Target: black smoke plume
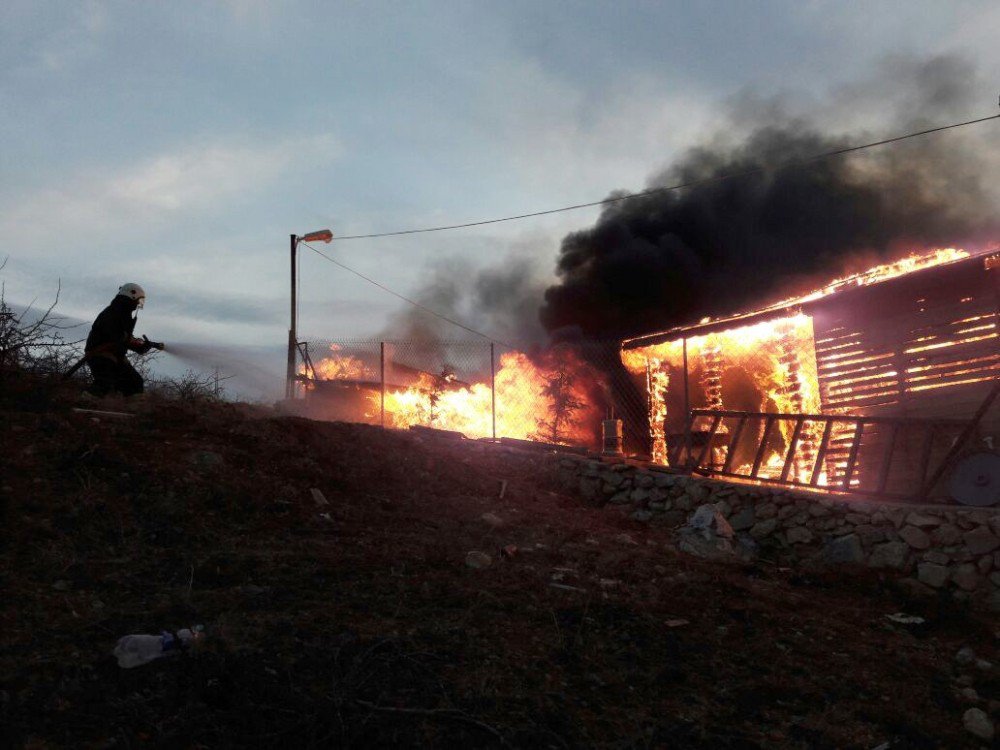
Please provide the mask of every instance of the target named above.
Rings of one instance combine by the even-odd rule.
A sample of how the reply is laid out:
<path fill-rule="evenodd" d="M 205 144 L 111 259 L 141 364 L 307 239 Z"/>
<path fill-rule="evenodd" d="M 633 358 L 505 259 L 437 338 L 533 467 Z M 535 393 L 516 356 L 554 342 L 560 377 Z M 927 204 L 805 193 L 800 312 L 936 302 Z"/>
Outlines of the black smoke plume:
<path fill-rule="evenodd" d="M 783 106 L 745 96 L 734 108 L 732 131 L 760 121 L 740 143 L 721 135 L 711 144 L 693 148 L 651 180 L 650 188 L 760 170 L 751 174 L 607 205 L 594 226 L 565 237 L 557 260 L 558 283 L 547 288 L 539 318 L 550 333 L 570 329 L 590 338 L 621 337 L 645 333 L 715 315 L 752 308 L 848 270 L 916 250 L 972 244 L 999 239 L 989 178 L 990 161 L 996 163 L 997 124 L 987 123 L 844 156 L 794 165 L 815 155 L 876 139 L 874 132 L 839 135 L 804 117 L 790 115 Z M 881 100 L 900 114 L 891 118 L 886 132 L 907 132 L 980 113 L 996 100 L 989 88 L 977 86 L 975 71 L 959 58 L 943 57 L 921 62 L 892 59 L 878 77 L 833 95 L 827 109 L 843 116 Z"/>
<path fill-rule="evenodd" d="M 544 340 L 545 334 L 539 323 L 537 311 L 545 286 L 535 262 L 522 254 L 511 254 L 497 265 L 476 269 L 468 261 L 452 258 L 424 270 L 424 278 L 412 297 L 427 308 L 492 337 L 499 342 L 509 342 L 519 345 L 535 344 Z M 392 339 L 415 340 L 423 342 L 475 338 L 473 334 L 415 307 L 407 307 L 392 316 L 381 337 Z"/>

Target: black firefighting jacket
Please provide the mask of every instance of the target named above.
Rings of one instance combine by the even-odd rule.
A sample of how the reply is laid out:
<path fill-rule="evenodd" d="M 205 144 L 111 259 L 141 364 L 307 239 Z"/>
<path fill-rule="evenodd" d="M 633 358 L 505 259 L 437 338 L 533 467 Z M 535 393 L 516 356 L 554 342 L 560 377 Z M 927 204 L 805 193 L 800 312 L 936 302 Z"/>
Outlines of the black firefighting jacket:
<path fill-rule="evenodd" d="M 124 360 L 127 349 L 140 350 L 133 342 L 133 333 L 137 319 L 132 315 L 138 305 L 135 301 L 123 296 L 116 296 L 112 301 L 95 319 L 87 339 L 85 350 L 87 358 L 99 356 L 120 362 Z"/>

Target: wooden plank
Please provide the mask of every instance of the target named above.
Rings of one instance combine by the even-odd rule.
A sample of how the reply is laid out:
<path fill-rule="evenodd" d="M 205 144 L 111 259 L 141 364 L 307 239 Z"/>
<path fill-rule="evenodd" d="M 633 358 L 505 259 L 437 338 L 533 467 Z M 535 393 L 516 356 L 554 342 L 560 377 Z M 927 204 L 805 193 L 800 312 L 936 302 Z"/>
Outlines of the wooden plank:
<path fill-rule="evenodd" d="M 859 399 L 855 401 L 847 400 L 840 400 L 824 402 L 825 407 L 831 409 L 854 409 L 872 407 L 879 407 L 894 406 L 900 403 L 898 396 L 892 399 L 883 398 Z"/>
<path fill-rule="evenodd" d="M 963 385 L 974 385 L 978 382 L 983 382 L 987 380 L 991 380 L 1000 373 L 1000 361 L 996 365 L 982 368 L 969 368 L 958 366 L 952 370 L 947 372 L 922 374 L 918 377 L 913 378 L 911 382 L 917 385 L 929 385 L 935 382 L 942 381 L 950 383 L 955 387 Z M 936 389 L 923 389 L 927 391 Z"/>
<path fill-rule="evenodd" d="M 919 385 L 915 385 L 909 389 L 909 395 L 912 400 L 918 400 L 922 394 L 933 395 L 939 393 L 946 393 L 952 389 L 967 386 L 973 386 L 992 382 L 996 376 L 990 377 L 985 377 L 974 376 L 955 379 L 942 379 L 943 382 L 937 383 L 926 383 Z"/>
<path fill-rule="evenodd" d="M 845 476 L 843 480 L 843 488 L 846 490 L 850 489 L 850 483 L 854 470 L 863 433 L 865 420 L 860 418 L 856 423 L 853 442 L 845 469 Z"/>
<path fill-rule="evenodd" d="M 925 358 L 929 360 L 941 359 L 950 360 L 960 360 L 967 359 L 977 356 L 981 352 L 986 352 L 990 348 L 995 348 L 998 339 L 998 335 L 994 334 L 989 337 L 952 341 L 924 342 L 909 344 L 903 353 L 910 358 Z"/>
<path fill-rule="evenodd" d="M 990 352 L 982 356 L 974 357 L 967 359 L 954 361 L 950 360 L 939 363 L 931 363 L 908 361 L 907 372 L 911 375 L 917 377 L 925 374 L 951 370 L 958 367 L 971 368 L 986 368 L 996 365 L 1000 360 L 1000 354 Z"/>
<path fill-rule="evenodd" d="M 855 336 L 845 336 L 845 337 L 823 343 L 815 342 L 815 351 L 826 354 L 845 350 L 849 351 L 860 343 Z"/>
<path fill-rule="evenodd" d="M 853 394 L 860 398 L 868 398 L 889 393 L 893 395 L 898 395 L 899 387 L 899 380 L 898 376 L 894 376 L 890 379 L 884 379 L 876 382 L 862 383 L 855 385 L 838 385 L 837 387 L 829 389 L 831 398 L 835 398 L 839 399 Z"/>
<path fill-rule="evenodd" d="M 802 430 L 804 421 L 803 417 L 798 417 L 792 434 L 780 477 L 781 481 L 786 481 L 788 478 L 788 474 L 793 461 L 794 456 Z"/>
<path fill-rule="evenodd" d="M 965 429 L 953 445 L 942 462 L 921 489 L 921 498 L 925 498 L 941 478 L 954 460 L 961 452 L 982 418 L 992 405 L 1000 393 L 1000 379 L 998 379 Z"/>
<path fill-rule="evenodd" d="M 744 415 L 740 417 L 727 448 L 727 454 L 721 471 L 728 472 L 731 470 L 732 464 L 737 446 L 749 416 Z"/>
<path fill-rule="evenodd" d="M 892 457 L 900 427 L 899 423 L 893 423 L 890 428 L 890 432 L 884 452 L 881 466 L 879 472 L 877 492 L 881 493 L 884 492 L 887 484 Z"/>
<path fill-rule="evenodd" d="M 767 442 L 776 419 L 775 415 L 769 415 L 766 419 L 763 433 L 760 444 L 756 453 L 750 474 L 751 478 L 756 478 L 766 450 Z"/>
<path fill-rule="evenodd" d="M 908 499 L 910 496 L 904 493 L 894 492 L 877 493 L 873 490 L 867 490 L 860 487 L 850 489 L 850 495 L 863 495 L 877 497 L 879 496 L 889 498 Z M 763 478 L 758 481 L 767 484 L 774 484 L 808 489 L 808 486 L 793 480 L 788 480 L 782 481 L 776 478 Z M 720 470 L 704 471 L 704 476 L 713 476 L 730 477 L 740 479 L 748 479 L 749 475 L 732 472 L 724 472 Z M 843 491 L 838 488 L 834 487 L 828 488 L 821 488 L 825 491 L 837 493 Z"/>
<path fill-rule="evenodd" d="M 845 388 L 854 388 L 866 385 L 896 381 L 901 370 L 895 363 L 882 369 L 866 369 L 851 373 L 840 373 L 833 375 L 825 376 L 825 384 L 829 389 L 834 390 Z M 906 372 L 905 366 L 902 371 Z"/>
<path fill-rule="evenodd" d="M 908 394 L 904 400 L 909 410 L 917 412 L 917 417 L 926 412 L 932 417 L 947 415 L 949 412 L 957 418 L 971 416 L 990 389 L 991 381 L 963 384 L 952 388 L 920 391 L 913 395 Z"/>
<path fill-rule="evenodd" d="M 938 428 L 936 424 L 931 424 L 927 429 L 927 436 L 924 440 L 924 444 L 920 451 L 920 487 L 923 487 L 927 479 L 927 467 L 931 460 L 931 450 L 934 446 L 934 437 L 937 433 Z"/>
<path fill-rule="evenodd" d="M 931 381 L 922 381 L 913 385 L 908 396 L 909 400 L 919 401 L 922 395 L 937 395 L 941 393 L 947 393 L 957 388 L 982 384 L 988 384 L 994 380 L 1000 371 L 995 371 L 984 375 L 978 374 L 949 378 L 941 378 Z"/>
<path fill-rule="evenodd" d="M 689 445 L 689 440 L 685 439 L 684 444 L 679 444 L 672 448 L 668 448 L 668 454 L 667 458 L 669 466 L 674 467 L 678 465 L 681 448 Z M 693 427 L 695 416 L 694 412 L 689 412 L 685 418 L 684 429 L 683 436 L 689 436 Z M 691 458 L 689 454 L 686 458 L 686 463 L 690 463 Z"/>
<path fill-rule="evenodd" d="M 72 411 L 76 413 L 98 417 L 117 419 L 133 419 L 136 414 L 122 412 L 73 407 Z"/>
<path fill-rule="evenodd" d="M 971 309 L 962 312 L 967 313 L 956 319 L 949 319 L 945 322 L 927 322 L 917 327 L 909 329 L 911 336 L 915 338 L 927 335 L 934 335 L 943 332 L 981 325 L 986 325 L 996 322 L 996 313 L 985 309 L 981 308 L 977 310 Z"/>
<path fill-rule="evenodd" d="M 818 360 L 817 365 L 818 371 L 825 375 L 830 371 L 835 371 L 851 367 L 871 366 L 876 367 L 886 366 L 892 364 L 885 361 L 894 356 L 892 352 L 887 352 L 883 349 L 873 353 L 866 353 L 840 359 L 822 358 Z"/>
<path fill-rule="evenodd" d="M 708 435 L 695 466 L 701 467 L 706 457 L 710 452 L 714 437 L 722 420 L 722 416 L 717 414 L 714 418 Z"/>
<path fill-rule="evenodd" d="M 996 337 L 989 338 L 950 346 L 905 353 L 910 366 L 917 366 L 941 362 L 945 363 L 954 360 L 971 359 L 996 355 L 997 341 Z M 957 357 L 955 351 L 961 352 Z"/>
<path fill-rule="evenodd" d="M 832 388 L 857 387 L 876 384 L 876 383 L 896 380 L 900 371 L 899 362 L 886 363 L 885 367 L 871 368 L 862 368 L 855 372 L 833 373 L 823 375 L 827 385 Z"/>
<path fill-rule="evenodd" d="M 731 410 L 698 409 L 692 409 L 692 416 L 697 417 L 710 417 L 721 416 L 725 418 L 737 418 L 743 416 L 762 418 L 772 417 L 781 418 L 801 417 L 808 421 L 824 421 L 829 420 L 854 422 L 858 417 L 851 415 L 837 415 L 810 413 L 793 415 L 788 413 L 772 412 L 754 412 Z M 927 420 L 863 415 L 865 421 L 873 424 L 881 422 L 888 423 L 896 422 L 922 424 Z M 955 426 L 962 427 L 967 424 L 967 420 L 956 419 L 952 420 L 944 419 L 936 421 L 942 424 L 951 424 Z"/>

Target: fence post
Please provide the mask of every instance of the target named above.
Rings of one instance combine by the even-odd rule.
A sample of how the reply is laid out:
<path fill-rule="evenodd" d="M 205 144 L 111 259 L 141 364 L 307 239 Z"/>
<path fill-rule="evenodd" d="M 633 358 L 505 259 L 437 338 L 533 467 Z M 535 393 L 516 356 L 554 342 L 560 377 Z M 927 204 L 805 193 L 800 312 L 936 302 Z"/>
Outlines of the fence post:
<path fill-rule="evenodd" d="M 381 340 L 380 345 L 380 420 L 381 426 L 384 430 L 385 424 L 385 342 Z"/>
<path fill-rule="evenodd" d="M 684 373 L 683 394 L 684 398 L 685 440 L 686 455 L 685 460 L 685 467 L 689 468 L 691 463 L 693 418 L 691 418 L 690 407 L 688 366 L 688 357 L 687 338 L 683 337 L 683 363 Z"/>
<path fill-rule="evenodd" d="M 496 402 L 495 379 L 495 343 L 491 342 L 490 348 L 491 362 L 491 402 L 492 424 L 492 437 L 495 442 L 496 438 Z"/>

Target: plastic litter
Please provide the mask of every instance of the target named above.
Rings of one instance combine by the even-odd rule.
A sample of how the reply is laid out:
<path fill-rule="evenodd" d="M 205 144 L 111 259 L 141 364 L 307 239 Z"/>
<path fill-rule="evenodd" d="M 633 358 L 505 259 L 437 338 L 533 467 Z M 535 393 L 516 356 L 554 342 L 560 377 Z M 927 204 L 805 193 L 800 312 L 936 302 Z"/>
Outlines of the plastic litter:
<path fill-rule="evenodd" d="M 492 558 L 483 552 L 474 550 L 469 552 L 466 557 L 465 562 L 466 566 L 475 569 L 484 569 L 489 567 L 492 563 Z"/>
<path fill-rule="evenodd" d="M 905 614 L 906 613 L 895 613 L 884 616 L 889 620 L 896 623 L 906 625 L 919 625 L 925 622 L 924 618 L 918 616 Z"/>
<path fill-rule="evenodd" d="M 178 654 L 191 648 L 203 635 L 204 628 L 200 624 L 190 628 L 181 629 L 175 633 L 164 631 L 159 635 L 139 634 L 126 635 L 119 639 L 113 651 L 120 667 L 128 669 L 143 665 L 157 659 Z"/>

